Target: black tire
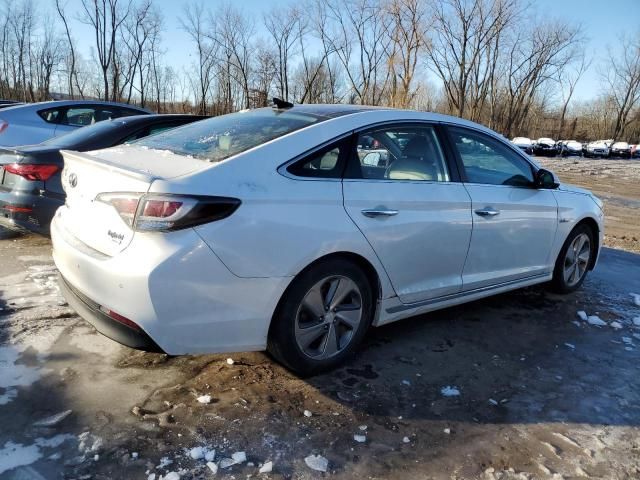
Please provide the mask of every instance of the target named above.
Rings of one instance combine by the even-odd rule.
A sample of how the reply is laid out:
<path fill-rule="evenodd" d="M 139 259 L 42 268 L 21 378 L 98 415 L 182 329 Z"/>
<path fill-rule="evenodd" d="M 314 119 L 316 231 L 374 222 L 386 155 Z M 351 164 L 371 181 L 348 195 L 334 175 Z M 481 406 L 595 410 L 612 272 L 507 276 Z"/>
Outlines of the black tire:
<path fill-rule="evenodd" d="M 551 289 L 557 293 L 565 294 L 570 293 L 580 288 L 583 283 L 592 264 L 596 246 L 594 232 L 587 224 L 580 224 L 571 231 L 561 249 L 555 264 L 552 281 L 550 282 Z M 583 234 L 588 237 L 590 247 L 588 260 L 586 269 L 580 279 L 575 283 L 568 282 L 565 278 L 565 263 L 567 260 L 567 252 L 570 247 L 576 238 Z"/>
<path fill-rule="evenodd" d="M 358 347 L 371 324 L 374 312 L 374 299 L 371 286 L 364 272 L 354 263 L 348 260 L 339 258 L 333 258 L 313 265 L 302 272 L 295 278 L 285 292 L 279 303 L 272 320 L 267 345 L 268 352 L 288 369 L 301 376 L 310 376 L 336 368 L 351 356 Z M 359 292 L 361 311 L 360 321 L 357 328 L 350 330 L 351 334 L 349 339 L 345 346 L 331 357 L 317 359 L 310 356 L 299 346 L 296 334 L 296 327 L 299 323 L 298 316 L 302 309 L 302 303 L 309 292 L 325 279 L 338 277 L 350 280 L 356 285 Z"/>

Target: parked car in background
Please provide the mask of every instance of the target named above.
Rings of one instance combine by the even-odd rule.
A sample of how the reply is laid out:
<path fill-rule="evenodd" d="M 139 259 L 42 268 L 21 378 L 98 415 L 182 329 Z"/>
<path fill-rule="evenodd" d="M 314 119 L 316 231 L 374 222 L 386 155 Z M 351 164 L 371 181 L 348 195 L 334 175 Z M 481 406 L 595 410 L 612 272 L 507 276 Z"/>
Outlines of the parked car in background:
<path fill-rule="evenodd" d="M 22 103 L 17 101 L 11 100 L 0 100 L 0 109 L 6 108 L 14 106 L 21 105 Z"/>
<path fill-rule="evenodd" d="M 590 158 L 599 157 L 603 158 L 609 156 L 610 150 L 608 146 L 604 140 L 598 140 L 587 144 L 583 151 L 584 156 Z"/>
<path fill-rule="evenodd" d="M 516 137 L 512 139 L 512 143 L 525 152 L 531 156 L 534 152 L 533 144 L 532 140 L 526 137 Z"/>
<path fill-rule="evenodd" d="M 631 158 L 631 149 L 630 145 L 626 142 L 616 142 L 611 145 L 610 152 L 610 157 Z"/>
<path fill-rule="evenodd" d="M 565 140 L 567 141 L 562 141 L 559 147 L 559 152 L 563 157 L 570 156 L 582 156 L 583 145 L 581 143 L 574 140 Z"/>
<path fill-rule="evenodd" d="M 473 122 L 438 114 L 348 105 L 297 105 L 290 108 L 265 108 L 216 117 L 116 148 L 87 153 L 64 152 L 63 183 L 68 200 L 56 213 L 51 228 L 54 261 L 61 275 L 59 285 L 69 305 L 106 335 L 129 346 L 178 354 L 268 349 L 274 357 L 299 374 L 312 374 L 338 366 L 356 349 L 371 325 L 375 326 L 517 288 L 552 280 L 555 290 L 566 293 L 577 289 L 594 266 L 603 240 L 603 203 L 586 190 L 560 183 L 555 175 L 537 166 L 528 155 L 494 132 Z M 388 153 L 384 172 L 367 168 L 376 162 L 360 154 L 359 147 Z"/>
<path fill-rule="evenodd" d="M 534 152 L 534 155 L 541 156 L 553 157 L 558 154 L 558 150 L 556 146 L 556 142 L 550 138 L 545 137 L 537 139 L 534 144 L 533 148 Z"/>
<path fill-rule="evenodd" d="M 56 137 L 38 145 L 4 148 L 0 149 L 0 225 L 16 230 L 28 230 L 48 236 L 50 223 L 56 209 L 64 203 L 65 197 L 61 182 L 61 174 L 63 167 L 63 160 L 61 150 L 87 151 L 105 148 L 132 141 L 205 118 L 200 116 L 188 115 L 145 115 L 120 118 L 81 128 L 62 136 Z"/>
<path fill-rule="evenodd" d="M 0 147 L 32 144 L 36 144 L 57 136 L 67 133 L 81 127 L 91 125 L 98 122 L 133 115 L 150 114 L 147 110 L 130 105 L 109 102 L 93 101 L 57 101 L 18 105 L 5 108 L 0 111 Z"/>

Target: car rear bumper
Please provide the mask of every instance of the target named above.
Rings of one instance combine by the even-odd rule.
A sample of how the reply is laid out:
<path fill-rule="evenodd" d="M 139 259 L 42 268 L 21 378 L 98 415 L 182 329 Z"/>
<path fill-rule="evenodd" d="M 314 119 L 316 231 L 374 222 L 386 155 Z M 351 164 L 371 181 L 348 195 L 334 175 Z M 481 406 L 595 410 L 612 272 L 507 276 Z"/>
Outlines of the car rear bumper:
<path fill-rule="evenodd" d="M 291 278 L 239 278 L 231 273 L 192 228 L 166 234 L 158 233 L 136 233 L 126 249 L 112 257 L 93 250 L 65 230 L 60 216 L 56 215 L 51 225 L 54 261 L 68 288 L 62 287 L 63 293 L 72 307 L 104 334 L 126 345 L 144 348 L 134 344 L 141 339 L 129 340 L 128 331 L 123 340 L 121 328 L 114 334 L 111 318 L 106 319 L 96 312 L 112 311 L 136 324 L 163 351 L 171 355 L 258 350 L 265 349 L 269 325 L 274 309 Z M 91 300 L 79 303 L 78 297 Z"/>
<path fill-rule="evenodd" d="M 56 210 L 65 203 L 63 200 L 53 198 L 45 196 L 11 190 L 0 189 L 0 225 L 10 229 L 26 232 L 34 232 L 39 234 L 48 236 L 50 233 L 50 224 Z"/>
<path fill-rule="evenodd" d="M 93 325 L 97 331 L 117 342 L 132 348 L 153 352 L 163 352 L 161 348 L 141 329 L 132 328 L 116 321 L 103 312 L 100 305 L 82 294 L 74 287 L 60 274 L 58 284 L 61 292 L 71 307 L 83 318 Z"/>

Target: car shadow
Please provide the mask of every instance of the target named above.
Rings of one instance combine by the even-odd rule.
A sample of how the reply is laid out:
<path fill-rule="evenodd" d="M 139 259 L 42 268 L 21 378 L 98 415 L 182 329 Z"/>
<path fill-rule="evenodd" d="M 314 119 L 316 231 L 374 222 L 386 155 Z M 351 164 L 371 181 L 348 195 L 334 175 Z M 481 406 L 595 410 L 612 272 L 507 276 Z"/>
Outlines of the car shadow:
<path fill-rule="evenodd" d="M 608 249 L 603 249 L 603 264 L 593 273 L 578 292 L 564 296 L 551 293 L 543 286 L 528 288 L 412 318 L 372 330 L 356 358 L 346 366 L 336 371 L 308 379 L 309 383 L 333 400 L 367 415 L 479 423 L 525 423 L 564 422 L 615 425 L 640 425 L 640 412 L 629 408 L 640 401 L 640 381 L 637 367 L 640 351 L 621 340 L 640 330 L 631 327 L 632 314 L 640 315 L 640 309 L 633 304 L 629 289 L 633 287 L 640 293 L 639 276 L 628 278 L 631 271 L 640 272 L 640 255 Z M 577 313 L 580 309 L 598 315 L 606 322 L 617 321 L 625 326 L 621 331 L 608 327 L 595 327 L 579 320 Z"/>

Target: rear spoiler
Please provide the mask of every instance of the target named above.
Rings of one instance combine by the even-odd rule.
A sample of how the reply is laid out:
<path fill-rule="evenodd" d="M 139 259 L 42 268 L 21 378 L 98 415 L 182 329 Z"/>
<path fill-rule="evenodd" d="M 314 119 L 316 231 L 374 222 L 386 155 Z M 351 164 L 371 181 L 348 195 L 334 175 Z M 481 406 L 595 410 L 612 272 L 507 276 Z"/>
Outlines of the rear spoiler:
<path fill-rule="evenodd" d="M 159 177 L 154 176 L 148 172 L 134 168 L 125 164 L 112 162 L 86 153 L 66 150 L 59 151 L 62 155 L 65 162 L 65 168 L 68 159 L 81 163 L 85 163 L 114 172 L 151 183 Z"/>

